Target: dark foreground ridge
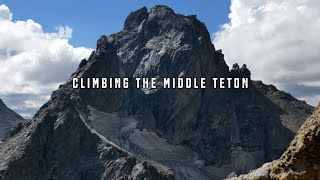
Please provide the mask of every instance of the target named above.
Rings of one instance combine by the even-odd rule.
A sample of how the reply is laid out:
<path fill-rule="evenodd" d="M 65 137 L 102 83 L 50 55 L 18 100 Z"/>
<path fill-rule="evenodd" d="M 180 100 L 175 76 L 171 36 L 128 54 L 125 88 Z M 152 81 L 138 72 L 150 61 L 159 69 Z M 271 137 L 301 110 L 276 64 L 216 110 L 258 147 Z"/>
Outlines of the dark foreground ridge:
<path fill-rule="evenodd" d="M 77 70 L 71 76 L 69 80 L 53 93 L 51 98 L 35 115 L 31 124 L 9 139 L 0 149 L 0 176 L 5 179 L 142 179 L 221 179 L 232 173 L 245 173 L 269 161 L 279 158 L 288 146 L 298 129 L 312 112 L 312 107 L 284 92 L 277 90 L 273 85 L 266 85 L 259 81 L 251 81 L 248 89 L 163 89 L 160 80 L 164 77 L 204 77 L 208 79 L 219 77 L 250 76 L 250 71 L 245 67 L 230 71 L 220 50 L 216 51 L 211 42 L 210 36 L 204 24 L 194 16 L 186 16 L 178 14 L 166 6 L 156 6 L 149 11 L 145 7 L 130 14 L 125 22 L 124 29 L 118 33 L 102 37 L 98 40 L 96 50 L 92 52 L 88 60 L 82 60 Z M 155 77 L 159 79 L 157 89 L 72 89 L 72 81 L 75 77 L 79 78 L 102 77 Z"/>

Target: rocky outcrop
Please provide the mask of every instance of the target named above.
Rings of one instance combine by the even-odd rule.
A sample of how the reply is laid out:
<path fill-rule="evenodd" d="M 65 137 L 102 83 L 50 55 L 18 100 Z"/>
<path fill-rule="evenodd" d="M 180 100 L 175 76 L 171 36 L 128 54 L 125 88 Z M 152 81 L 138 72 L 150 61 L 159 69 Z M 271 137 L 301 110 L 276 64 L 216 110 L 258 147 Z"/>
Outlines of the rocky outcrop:
<path fill-rule="evenodd" d="M 275 179 L 279 180 L 284 179 L 290 180 L 291 179 L 299 179 L 303 180 L 308 179 L 313 180 L 320 179 L 320 107 L 318 107 L 310 117 L 306 121 L 299 130 L 293 141 L 291 142 L 289 147 L 279 159 L 265 165 L 258 169 L 253 171 L 249 174 L 231 178 L 229 179 L 262 179 L 260 180 L 269 179 Z"/>
<path fill-rule="evenodd" d="M 138 159 L 98 134 L 93 130 L 87 127 L 86 123 L 82 119 L 75 106 L 71 104 L 73 100 L 65 101 L 60 98 L 54 102 L 49 102 L 43 113 L 34 118 L 32 124 L 10 139 L 0 151 L 0 162 L 2 163 L 0 169 L 0 179 L 99 179 L 174 179 L 171 171 L 167 168 L 154 162 Z"/>
<path fill-rule="evenodd" d="M 276 179 L 320 179 L 320 107 L 318 107 L 311 117 L 310 116 L 300 129 L 294 139 L 291 143 L 289 147 L 279 160 L 274 161 L 271 168 L 271 178 Z"/>
<path fill-rule="evenodd" d="M 11 129 L 15 127 L 19 122 L 23 121 L 23 118 L 15 112 L 7 107 L 1 99 L 0 100 L 0 145 L 4 139 L 7 132 Z"/>
<path fill-rule="evenodd" d="M 178 14 L 166 6 L 156 6 L 149 11 L 145 7 L 130 14 L 125 22 L 124 29 L 118 33 L 102 37 L 98 40 L 96 50 L 92 52 L 88 60 L 82 60 L 77 70 L 71 76 L 69 80 L 53 93 L 51 99 L 38 111 L 30 125 L 13 135 L 0 150 L 0 173 L 3 178 L 16 179 L 23 177 L 27 179 L 43 178 L 64 179 L 131 179 L 137 178 L 158 179 L 220 179 L 233 172 L 242 173 L 260 166 L 264 163 L 280 157 L 289 144 L 304 119 L 311 114 L 313 108 L 287 94 L 261 82 L 249 81 L 249 89 L 212 89 L 212 81 L 207 81 L 207 89 L 163 89 L 162 77 L 204 77 L 209 80 L 213 77 L 251 77 L 250 70 L 245 66 L 230 71 L 221 51 L 215 50 L 205 25 L 194 16 L 186 16 Z M 134 77 L 157 77 L 157 89 L 136 89 L 134 84 L 129 85 L 129 89 L 72 89 L 72 81 L 74 77 L 82 78 L 99 77 L 128 77 L 131 84 Z"/>

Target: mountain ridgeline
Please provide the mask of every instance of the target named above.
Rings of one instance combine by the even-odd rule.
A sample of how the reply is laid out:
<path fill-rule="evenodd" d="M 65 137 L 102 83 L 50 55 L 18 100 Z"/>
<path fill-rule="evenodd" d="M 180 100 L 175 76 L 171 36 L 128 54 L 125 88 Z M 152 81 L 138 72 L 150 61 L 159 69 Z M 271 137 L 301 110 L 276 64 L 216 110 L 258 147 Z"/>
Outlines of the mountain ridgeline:
<path fill-rule="evenodd" d="M 3 142 L 2 142 L 5 138 L 7 134 L 10 130 L 16 126 L 21 122 L 23 122 L 24 119 L 18 114 L 12 110 L 7 107 L 1 99 L 0 100 L 0 147 Z"/>
<path fill-rule="evenodd" d="M 165 77 L 204 77 L 208 79 L 215 77 L 237 77 L 250 76 L 249 70 L 244 67 L 240 69 L 236 66 L 230 71 L 221 51 L 215 49 L 205 25 L 194 16 L 186 16 L 176 13 L 167 6 L 155 6 L 149 11 L 145 7 L 131 13 L 125 21 L 123 30 L 115 34 L 101 37 L 97 42 L 97 46 L 88 59 L 82 60 L 77 70 L 73 73 L 68 81 L 52 94 L 51 98 L 35 115 L 31 124 L 10 138 L 0 149 L 0 176 L 5 179 L 68 179 L 216 179 L 226 178 L 230 173 L 245 173 L 281 156 L 306 118 L 312 113 L 313 107 L 270 85 L 266 85 L 259 81 L 250 81 L 249 89 L 163 89 L 161 80 Z M 72 89 L 72 81 L 75 77 L 79 78 L 102 77 L 127 77 L 131 79 L 138 77 L 157 78 L 157 89 L 136 89 L 134 84 L 127 89 Z"/>

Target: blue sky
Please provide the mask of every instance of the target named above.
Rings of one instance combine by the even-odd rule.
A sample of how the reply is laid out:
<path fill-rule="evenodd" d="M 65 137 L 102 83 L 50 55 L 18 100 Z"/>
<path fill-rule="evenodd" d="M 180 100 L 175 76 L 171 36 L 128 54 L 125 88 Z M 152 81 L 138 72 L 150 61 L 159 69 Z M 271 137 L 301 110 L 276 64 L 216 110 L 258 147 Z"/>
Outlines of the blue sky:
<path fill-rule="evenodd" d="M 2 0 L 0 4 L 4 4 L 8 6 L 13 14 L 13 20 L 24 20 L 31 19 L 40 24 L 45 32 L 50 32 L 55 31 L 55 28 L 60 25 L 65 26 L 67 25 L 73 29 L 72 38 L 70 41 L 71 44 L 77 47 L 81 46 L 95 48 L 96 40 L 103 34 L 107 35 L 112 33 L 116 33 L 122 29 L 126 16 L 131 12 L 136 10 L 144 6 L 150 8 L 158 4 L 164 4 L 169 6 L 179 13 L 187 15 L 196 14 L 198 18 L 205 23 L 209 31 L 213 35 L 219 29 L 221 25 L 228 22 L 228 16 L 230 9 L 230 0 L 224 0 L 215 1 L 209 0 L 207 1 L 191 0 L 186 1 L 182 0 L 120 0 L 115 1 L 97 0 L 93 1 L 81 0 L 74 1 L 64 0 L 57 0 L 53 1 L 43 0 L 30 0 L 26 1 L 16 0 Z"/>

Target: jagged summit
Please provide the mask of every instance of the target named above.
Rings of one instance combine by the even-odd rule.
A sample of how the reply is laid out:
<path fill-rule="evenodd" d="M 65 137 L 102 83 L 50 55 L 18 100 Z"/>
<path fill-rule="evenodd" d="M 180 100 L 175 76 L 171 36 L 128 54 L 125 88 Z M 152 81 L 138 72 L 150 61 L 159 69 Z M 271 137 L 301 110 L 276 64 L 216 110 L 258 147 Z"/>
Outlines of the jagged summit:
<path fill-rule="evenodd" d="M 166 6 L 156 6 L 148 12 L 146 8 L 139 9 L 129 15 L 125 22 L 125 28 L 118 33 L 108 36 L 108 42 L 117 49 L 117 53 L 124 65 L 123 68 L 128 76 L 139 77 L 149 76 L 150 77 L 159 75 L 168 77 L 177 76 L 183 71 L 192 63 L 187 56 L 199 56 L 196 54 L 204 54 L 200 56 L 208 56 L 206 62 L 201 62 L 200 68 L 209 73 L 214 65 L 219 66 L 215 69 L 221 71 L 221 74 L 226 73 L 229 69 L 225 62 L 222 58 L 214 58 L 214 56 L 222 56 L 222 54 L 216 51 L 211 41 L 209 32 L 203 23 L 198 20 L 195 16 L 185 16 L 180 14 L 176 14 L 173 10 Z M 165 62 L 168 58 L 172 58 L 172 62 Z M 199 61 L 204 58 L 199 57 Z"/>
<path fill-rule="evenodd" d="M 170 7 L 163 5 L 158 5 L 150 9 L 150 11 L 145 7 L 142 8 L 134 12 L 130 13 L 130 15 L 126 18 L 124 26 L 124 30 L 133 30 L 137 29 L 141 31 L 141 28 L 143 28 L 143 26 L 150 28 L 151 26 L 154 30 L 158 28 L 158 32 L 160 32 L 172 29 L 185 30 L 189 28 L 192 28 L 192 24 L 203 24 L 204 25 L 198 27 L 198 28 L 202 28 L 203 33 L 204 32 L 208 32 L 206 28 L 203 23 L 198 20 L 195 15 L 193 15 L 185 16 L 180 14 L 176 14 Z"/>
<path fill-rule="evenodd" d="M 170 6 L 164 5 L 155 5 L 155 6 L 151 8 L 151 12 L 163 14 L 175 14 L 174 10 L 169 7 Z"/>
<path fill-rule="evenodd" d="M 38 178 L 49 177 L 56 179 L 86 179 L 149 178 L 162 177 L 158 179 L 222 179 L 232 172 L 241 173 L 255 168 L 268 161 L 278 158 L 287 147 L 296 132 L 296 127 L 302 124 L 301 120 L 311 114 L 313 107 L 294 98 L 290 99 L 282 98 L 283 94 L 276 89 L 271 89 L 262 83 L 250 82 L 251 86 L 245 90 L 227 89 L 214 89 L 209 87 L 205 89 L 162 89 L 162 77 L 204 77 L 208 79 L 215 77 L 229 77 L 241 75 L 250 76 L 250 72 L 246 66 L 229 70 L 221 51 L 216 51 L 210 40 L 210 36 L 204 24 L 197 20 L 195 16 L 186 16 L 178 14 L 166 6 L 157 6 L 149 11 L 144 8 L 130 14 L 126 20 L 124 30 L 108 36 L 103 36 L 98 40 L 96 49 L 87 60 L 82 60 L 78 68 L 71 76 L 69 80 L 53 93 L 51 98 L 36 114 L 31 125 L 25 128 L 9 140 L 0 150 L 0 175 L 4 178 L 18 179 L 22 177 Z M 159 85 L 157 89 L 136 89 L 133 84 L 127 89 L 72 89 L 72 81 L 75 77 L 79 78 L 102 77 L 155 77 Z"/>
<path fill-rule="evenodd" d="M 129 30 L 135 29 L 135 28 L 139 27 L 141 23 L 147 19 L 149 14 L 148 11 L 149 10 L 145 7 L 142 8 L 134 12 L 130 13 L 128 17 L 126 19 L 124 25 L 124 29 Z"/>

